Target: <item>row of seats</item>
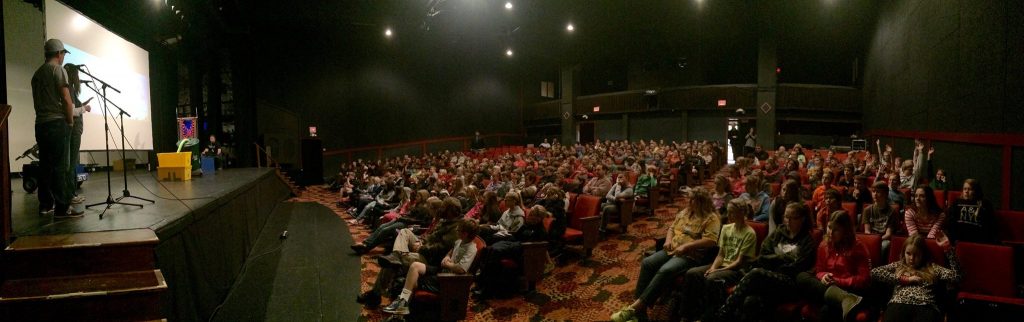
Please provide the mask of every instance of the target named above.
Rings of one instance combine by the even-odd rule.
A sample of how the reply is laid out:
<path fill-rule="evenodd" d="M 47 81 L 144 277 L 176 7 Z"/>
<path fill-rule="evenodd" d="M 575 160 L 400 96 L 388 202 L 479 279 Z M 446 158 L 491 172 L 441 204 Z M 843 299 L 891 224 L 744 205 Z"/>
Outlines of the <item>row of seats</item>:
<path fill-rule="evenodd" d="M 959 259 L 962 277 L 958 292 L 952 305 L 959 304 L 972 300 L 998 304 L 1019 306 L 1024 309 L 1024 299 L 1016 296 L 1016 274 L 1013 248 L 1007 246 L 961 242 L 956 245 L 956 253 Z M 872 268 L 899 261 L 906 237 L 895 236 L 891 239 L 888 254 L 882 254 L 882 240 L 880 235 L 857 233 L 856 238 L 868 250 Z M 820 319 L 818 313 L 820 308 L 804 300 L 780 304 L 773 319 L 783 321 L 808 320 L 815 321 Z M 876 298 L 874 304 L 855 313 L 855 320 L 864 322 L 880 319 L 884 312 L 884 306 L 887 301 L 883 298 Z M 927 240 L 929 255 L 937 264 L 946 266 L 945 250 L 933 240 Z M 768 226 L 764 223 L 749 221 L 746 223 L 754 229 L 757 239 L 756 247 L 759 254 L 762 241 L 768 236 Z M 812 236 L 819 244 L 822 240 L 823 231 L 814 229 Z M 684 288 L 684 276 L 675 279 L 676 289 Z M 869 297 L 880 294 L 864 294 Z"/>

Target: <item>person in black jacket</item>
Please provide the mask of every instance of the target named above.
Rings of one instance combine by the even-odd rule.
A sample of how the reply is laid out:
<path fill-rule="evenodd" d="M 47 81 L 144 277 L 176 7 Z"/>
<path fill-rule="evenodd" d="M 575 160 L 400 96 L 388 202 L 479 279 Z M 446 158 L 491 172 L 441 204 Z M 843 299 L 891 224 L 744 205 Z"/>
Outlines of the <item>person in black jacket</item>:
<path fill-rule="evenodd" d="M 944 228 L 951 241 L 956 242 L 963 241 L 979 243 L 994 244 L 998 243 L 995 217 L 992 204 L 984 199 L 980 183 L 974 179 L 966 179 L 963 185 L 960 198 L 952 201 L 947 211 L 947 221 Z"/>
<path fill-rule="evenodd" d="M 781 229 L 777 229 L 766 237 L 761 246 L 760 255 L 749 267 L 754 267 L 739 282 L 733 292 L 726 300 L 724 305 L 719 309 L 715 319 L 722 321 L 747 321 L 770 315 L 764 310 L 790 298 L 796 291 L 795 278 L 798 273 L 810 270 L 815 263 L 818 245 L 811 236 L 812 222 L 810 209 L 802 203 L 789 203 L 786 208 Z"/>
<path fill-rule="evenodd" d="M 483 249 L 482 253 L 478 255 L 480 259 L 481 270 L 476 280 L 477 289 L 473 293 L 479 300 L 495 295 L 501 290 L 516 290 L 515 282 L 519 272 L 507 272 L 502 264 L 503 260 L 514 260 L 521 264 L 523 260 L 522 255 L 522 242 L 539 242 L 547 240 L 547 233 L 543 224 L 544 219 L 550 215 L 543 206 L 535 205 L 529 211 L 525 219 L 524 225 L 514 234 L 512 239 L 499 241 Z"/>

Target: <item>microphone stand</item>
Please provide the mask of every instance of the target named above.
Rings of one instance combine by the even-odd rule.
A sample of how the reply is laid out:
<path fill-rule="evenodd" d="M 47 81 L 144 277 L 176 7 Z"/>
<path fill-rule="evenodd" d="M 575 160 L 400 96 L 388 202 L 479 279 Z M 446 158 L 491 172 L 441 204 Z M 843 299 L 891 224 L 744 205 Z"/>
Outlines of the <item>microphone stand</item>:
<path fill-rule="evenodd" d="M 104 210 L 100 213 L 99 218 L 102 219 L 106 211 L 110 209 L 112 205 L 117 204 L 129 206 L 136 206 L 143 209 L 144 205 L 124 202 L 120 201 L 125 198 L 135 198 L 153 203 L 155 201 L 139 197 L 132 196 L 128 189 L 127 176 L 128 168 L 124 167 L 123 171 L 124 183 L 123 195 L 117 199 L 113 199 L 112 194 L 111 171 L 109 141 L 105 134 L 110 133 L 108 117 L 108 103 L 118 109 L 121 118 L 122 158 L 123 163 L 126 157 L 125 153 L 126 149 L 123 116 L 129 114 L 107 98 L 106 91 L 109 88 L 120 94 L 119 90 L 91 74 L 79 67 L 79 72 L 88 76 L 96 82 L 102 84 L 102 93 L 94 88 L 91 84 L 86 86 L 102 98 L 102 108 L 104 119 L 105 152 L 107 161 L 107 165 L 106 169 L 107 179 L 108 196 L 104 202 L 87 205 L 86 208 L 90 208 L 101 205 L 105 205 Z"/>

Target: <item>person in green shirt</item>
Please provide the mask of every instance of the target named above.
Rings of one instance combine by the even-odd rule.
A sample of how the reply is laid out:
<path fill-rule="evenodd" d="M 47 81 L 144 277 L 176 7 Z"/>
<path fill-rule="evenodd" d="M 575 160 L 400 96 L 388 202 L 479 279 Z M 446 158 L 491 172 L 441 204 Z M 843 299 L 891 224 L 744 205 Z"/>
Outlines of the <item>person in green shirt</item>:
<path fill-rule="evenodd" d="M 638 177 L 636 184 L 633 190 L 634 193 L 637 197 L 644 198 L 648 197 L 650 190 L 654 188 L 657 184 L 657 171 L 656 167 L 652 166 L 646 166 L 646 172 Z"/>
<path fill-rule="evenodd" d="M 730 224 L 724 225 L 719 236 L 719 251 L 712 264 L 696 267 L 687 271 L 685 277 L 686 281 L 681 302 L 683 317 L 690 320 L 698 318 L 697 314 L 708 316 L 721 306 L 725 296 L 726 288 L 736 284 L 743 276 L 741 270 L 755 257 L 756 235 L 752 227 L 746 224 L 746 220 L 752 211 L 750 206 L 741 199 L 734 199 L 727 204 L 727 211 Z"/>

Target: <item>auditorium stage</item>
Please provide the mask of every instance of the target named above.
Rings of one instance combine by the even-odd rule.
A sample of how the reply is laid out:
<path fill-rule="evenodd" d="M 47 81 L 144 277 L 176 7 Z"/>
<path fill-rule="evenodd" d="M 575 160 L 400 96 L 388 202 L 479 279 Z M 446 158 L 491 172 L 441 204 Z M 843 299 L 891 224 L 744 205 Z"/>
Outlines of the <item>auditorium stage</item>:
<path fill-rule="evenodd" d="M 124 201 L 144 204 L 143 208 L 114 204 L 100 220 L 101 206 L 88 209 L 84 217 L 54 220 L 51 216 L 39 216 L 37 196 L 23 191 L 21 179 L 12 179 L 12 219 L 15 236 L 64 234 L 145 228 L 153 230 L 161 240 L 156 248 L 157 267 L 163 272 L 169 288 L 164 305 L 164 316 L 170 321 L 209 321 L 216 311 L 217 320 L 280 320 L 282 311 L 292 314 L 316 312 L 313 316 L 330 317 L 335 320 L 350 320 L 359 315 L 359 305 L 337 306 L 344 296 L 345 303 L 352 302 L 349 290 L 359 288 L 359 258 L 335 257 L 330 255 L 342 253 L 352 242 L 346 223 L 320 204 L 288 202 L 294 192 L 272 168 L 225 169 L 186 182 L 162 182 L 155 180 L 156 171 L 135 170 L 129 173 L 127 186 L 132 195 L 154 200 L 150 203 L 128 197 Z M 96 172 L 83 185 L 79 193 L 86 196 L 86 204 L 104 201 L 107 195 L 106 173 Z M 112 191 L 115 198 L 122 195 L 124 180 L 121 172 L 113 172 Z M 291 230 L 288 240 L 277 238 L 285 230 Z M 300 302 L 286 300 L 297 296 L 310 301 Z M 267 308 L 290 308 L 267 313 Z M 274 288 L 258 288 L 254 285 L 274 285 Z M 312 298 L 299 294 L 320 294 Z"/>
<path fill-rule="evenodd" d="M 36 194 L 28 194 L 22 187 L 22 179 L 12 179 L 12 221 L 15 236 L 65 234 L 70 233 L 147 228 L 154 230 L 161 239 L 175 228 L 190 221 L 193 210 L 199 211 L 235 196 L 261 179 L 277 176 L 271 168 L 224 169 L 213 175 L 208 175 L 181 182 L 157 182 L 155 171 L 136 170 L 129 173 L 127 183 L 131 195 L 156 201 L 151 203 L 132 198 L 124 198 L 124 202 L 143 204 L 143 208 L 115 204 L 105 213 L 103 220 L 98 217 L 104 206 L 99 206 L 86 210 L 85 217 L 53 220 L 52 216 L 38 216 L 38 202 Z M 104 201 L 107 195 L 106 172 L 95 172 L 90 174 L 90 179 L 83 183 L 79 193 L 86 197 L 86 205 Z M 122 196 L 125 185 L 121 172 L 111 172 L 111 190 L 114 198 Z"/>

